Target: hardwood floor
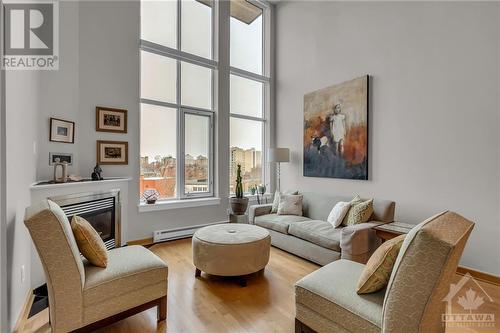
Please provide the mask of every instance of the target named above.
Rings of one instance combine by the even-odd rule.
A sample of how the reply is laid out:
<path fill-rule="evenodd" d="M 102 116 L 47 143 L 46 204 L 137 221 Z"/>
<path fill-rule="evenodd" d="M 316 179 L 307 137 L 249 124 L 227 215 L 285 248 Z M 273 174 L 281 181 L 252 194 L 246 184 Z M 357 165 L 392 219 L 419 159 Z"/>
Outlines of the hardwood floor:
<path fill-rule="evenodd" d="M 201 278 L 195 278 L 195 271 L 191 257 L 191 239 L 185 239 L 151 246 L 151 250 L 169 263 L 169 282 L 167 322 L 156 324 L 156 309 L 149 310 L 96 331 L 100 333 L 111 332 L 122 332 L 126 333 L 139 332 L 176 332 L 215 332 L 219 333 L 228 332 L 294 332 L 294 296 L 293 285 L 297 280 L 319 268 L 319 266 L 272 247 L 270 262 L 263 273 L 257 273 L 249 278 L 247 287 L 241 289 L 238 279 L 209 277 L 203 273 Z M 500 318 L 500 287 L 485 283 L 480 284 L 493 299 L 494 303 L 485 304 L 481 312 L 494 312 L 496 317 Z M 49 331 L 47 310 L 28 320 L 22 332 L 30 332 L 45 333 Z M 447 333 L 464 332 L 497 332 L 500 327 L 500 320 L 497 319 L 497 329 L 487 328 L 476 330 L 468 328 L 459 328 L 447 329 Z M 456 282 L 462 277 L 456 274 Z"/>

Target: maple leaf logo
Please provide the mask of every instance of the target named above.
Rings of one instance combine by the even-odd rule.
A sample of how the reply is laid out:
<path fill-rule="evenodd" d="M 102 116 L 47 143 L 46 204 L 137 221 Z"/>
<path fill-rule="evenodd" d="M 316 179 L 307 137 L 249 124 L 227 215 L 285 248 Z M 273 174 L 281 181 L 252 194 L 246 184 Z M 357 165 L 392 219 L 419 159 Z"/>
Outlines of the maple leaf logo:
<path fill-rule="evenodd" d="M 483 297 L 477 296 L 476 292 L 470 288 L 466 291 L 465 296 L 460 296 L 458 299 L 458 304 L 462 306 L 465 310 L 469 310 L 469 312 L 472 312 L 472 310 L 477 310 L 484 302 Z"/>

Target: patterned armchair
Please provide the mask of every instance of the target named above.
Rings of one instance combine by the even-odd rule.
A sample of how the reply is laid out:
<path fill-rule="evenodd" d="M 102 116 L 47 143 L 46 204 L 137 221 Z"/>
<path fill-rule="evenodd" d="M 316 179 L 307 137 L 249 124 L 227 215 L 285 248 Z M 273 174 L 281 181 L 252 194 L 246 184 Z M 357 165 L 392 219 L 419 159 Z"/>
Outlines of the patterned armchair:
<path fill-rule="evenodd" d="M 403 332 L 407 333 L 426 332 L 444 332 L 445 328 L 441 320 L 441 315 L 445 313 L 445 304 L 444 299 L 448 291 L 467 240 L 475 224 L 453 212 L 444 212 L 433 217 L 414 227 L 407 236 L 401 248 L 389 281 L 387 288 L 376 293 L 359 295 L 356 292 L 356 284 L 364 268 L 363 264 L 346 260 L 340 260 L 323 267 L 296 283 L 296 332 Z"/>
<path fill-rule="evenodd" d="M 130 246 L 114 249 L 108 252 L 108 266 L 104 268 L 93 266 L 81 257 L 68 220 L 61 208 L 49 199 L 26 210 L 25 221 L 41 260 L 45 273 L 49 294 L 49 315 L 52 332 L 88 331 L 121 319 L 154 306 L 158 306 L 158 321 L 166 319 L 167 293 L 167 281 L 168 267 L 163 261 L 147 249 L 140 246 Z"/>

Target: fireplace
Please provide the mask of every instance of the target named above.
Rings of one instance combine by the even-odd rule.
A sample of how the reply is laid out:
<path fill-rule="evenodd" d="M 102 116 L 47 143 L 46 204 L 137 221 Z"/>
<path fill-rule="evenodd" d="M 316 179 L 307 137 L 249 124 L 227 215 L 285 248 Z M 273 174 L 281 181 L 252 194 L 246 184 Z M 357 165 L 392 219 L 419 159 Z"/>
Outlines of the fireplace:
<path fill-rule="evenodd" d="M 72 194 L 48 198 L 60 206 L 70 221 L 74 214 L 85 218 L 96 230 L 103 240 L 108 250 L 115 248 L 120 246 L 120 190 L 109 190 L 104 191 Z"/>

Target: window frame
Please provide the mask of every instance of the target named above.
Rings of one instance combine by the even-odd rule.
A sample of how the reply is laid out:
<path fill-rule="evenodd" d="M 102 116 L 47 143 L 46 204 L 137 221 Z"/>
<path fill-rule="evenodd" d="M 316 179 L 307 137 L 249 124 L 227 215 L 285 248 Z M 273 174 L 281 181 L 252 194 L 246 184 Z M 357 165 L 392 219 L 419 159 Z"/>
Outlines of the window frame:
<path fill-rule="evenodd" d="M 271 90 L 272 81 L 271 76 L 271 34 L 270 30 L 271 22 L 271 7 L 266 1 L 246 0 L 250 3 L 262 9 L 262 74 L 259 74 L 232 66 L 229 66 L 229 80 L 232 75 L 242 78 L 262 83 L 262 117 L 257 117 L 233 113 L 229 109 L 229 117 L 261 122 L 262 124 L 262 145 L 261 150 L 262 178 L 263 184 L 267 184 L 271 183 L 270 174 L 267 162 L 267 148 L 270 147 L 271 140 L 270 136 Z M 230 191 L 231 185 L 229 183 L 229 190 L 230 194 L 235 193 Z M 229 149 L 231 149 L 231 142 L 229 142 Z M 231 170 L 228 175 L 231 177 Z M 230 159 L 228 164 L 231 164 Z"/>
<path fill-rule="evenodd" d="M 192 115 L 208 117 L 209 119 L 209 139 L 208 146 L 209 150 L 208 155 L 213 157 L 214 153 L 214 138 L 213 134 L 214 124 L 214 114 L 203 111 L 181 108 L 181 126 L 179 127 L 181 132 L 177 134 L 181 142 L 181 143 L 177 145 L 181 152 L 181 156 L 185 157 L 185 117 L 187 114 Z M 200 192 L 186 193 L 185 172 L 185 158 L 183 158 L 179 165 L 181 168 L 178 173 L 181 178 L 180 180 L 183 185 L 182 191 L 178 190 L 179 199 L 199 198 L 206 197 L 213 197 L 214 195 L 213 177 L 214 173 L 214 161 L 209 156 L 208 167 L 208 192 Z"/>
<path fill-rule="evenodd" d="M 182 27 L 182 0 L 177 0 L 176 45 L 176 49 L 142 39 L 142 32 L 139 36 L 139 52 L 149 52 L 157 55 L 166 57 L 176 61 L 176 102 L 172 103 L 142 98 L 142 85 L 139 83 L 140 89 L 140 104 L 147 104 L 161 106 L 175 109 L 177 116 L 176 132 L 178 139 L 176 145 L 177 152 L 176 163 L 176 187 L 175 196 L 168 198 L 161 198 L 157 202 L 163 202 L 196 198 L 214 197 L 215 189 L 214 178 L 215 154 L 214 123 L 217 101 L 216 73 L 219 68 L 219 63 L 216 59 L 217 42 L 216 29 L 218 5 L 216 0 L 211 8 L 211 27 L 212 31 L 211 36 L 211 51 L 212 59 L 205 58 L 198 55 L 185 52 L 181 50 L 182 40 L 181 25 Z M 209 161 L 208 186 L 209 190 L 207 192 L 195 193 L 185 193 L 185 138 L 184 136 L 185 114 L 194 114 L 206 116 L 210 118 L 209 133 Z M 208 109 L 183 105 L 181 99 L 181 88 L 182 84 L 181 65 L 182 61 L 195 65 L 210 69 L 211 71 L 211 107 Z M 139 124 L 141 131 L 143 125 Z M 142 69 L 140 64 L 140 74 Z M 140 198 L 141 203 L 144 200 Z"/>
<path fill-rule="evenodd" d="M 161 106 L 175 109 L 177 117 L 177 127 L 176 190 L 175 196 L 168 198 L 162 198 L 157 201 L 157 205 L 149 205 L 147 210 L 165 209 L 186 207 L 190 204 L 188 199 L 199 199 L 192 202 L 215 200 L 217 195 L 229 195 L 229 189 L 220 188 L 221 175 L 217 174 L 219 170 L 225 170 L 226 166 L 221 168 L 221 161 L 217 161 L 216 155 L 224 156 L 220 149 L 231 149 L 230 138 L 226 147 L 221 147 L 218 136 L 230 130 L 230 117 L 262 122 L 262 151 L 261 155 L 262 171 L 262 183 L 267 185 L 268 190 L 272 190 L 275 178 L 273 172 L 274 166 L 267 163 L 267 149 L 275 144 L 275 138 L 271 132 L 275 125 L 274 106 L 274 24 L 274 6 L 265 0 L 246 0 L 250 3 L 262 9 L 262 73 L 258 74 L 231 66 L 230 61 L 222 47 L 230 47 L 230 38 L 220 40 L 220 34 L 226 35 L 226 26 L 230 31 L 230 3 L 214 1 L 211 10 L 211 42 L 212 50 L 210 59 L 186 52 L 181 50 L 182 0 L 177 0 L 176 48 L 164 46 L 145 40 L 139 34 L 139 51 L 149 52 L 175 60 L 177 73 L 176 82 L 176 103 L 169 103 L 142 98 L 139 89 L 140 99 L 139 103 Z M 206 193 L 196 195 L 192 194 L 184 195 L 185 190 L 184 176 L 185 157 L 182 153 L 185 145 L 184 135 L 180 135 L 181 123 L 184 119 L 183 111 L 205 112 L 211 115 L 210 138 L 209 174 L 208 179 L 210 191 Z M 208 68 L 212 70 L 212 107 L 208 109 L 199 108 L 182 105 L 181 100 L 181 61 Z M 247 79 L 262 82 L 262 117 L 254 117 L 231 113 L 229 99 L 230 91 L 225 88 L 230 85 L 230 74 Z M 219 117 L 224 124 L 227 118 L 227 128 L 219 128 Z M 228 110 L 223 109 L 219 110 L 219 104 L 228 106 Z M 141 197 L 139 207 L 143 206 L 144 201 Z M 219 51 L 223 55 L 221 63 L 219 57 Z M 232 174 L 228 171 L 228 176 L 222 175 L 230 178 Z M 230 159 L 226 162 L 230 164 Z"/>

